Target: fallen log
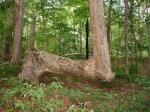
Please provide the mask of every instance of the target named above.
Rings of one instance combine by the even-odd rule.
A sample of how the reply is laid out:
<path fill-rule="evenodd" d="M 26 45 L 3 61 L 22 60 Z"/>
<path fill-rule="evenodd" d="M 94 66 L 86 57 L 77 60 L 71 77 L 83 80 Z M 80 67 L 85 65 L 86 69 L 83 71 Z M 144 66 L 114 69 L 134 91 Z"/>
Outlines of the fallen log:
<path fill-rule="evenodd" d="M 33 50 L 34 51 L 28 50 L 27 50 L 25 54 L 25 56 L 23 64 L 21 73 L 19 74 L 19 78 L 23 81 L 28 81 L 30 82 L 39 83 L 41 78 L 46 74 L 48 75 L 55 76 L 64 76 L 69 77 L 70 75 L 74 77 L 79 77 L 92 80 L 103 80 L 108 82 L 112 80 L 113 78 L 114 77 L 108 74 L 100 74 L 96 73 L 95 68 L 95 63 L 93 59 L 92 58 L 88 60 L 78 60 L 80 61 L 73 60 L 52 54 L 49 54 L 43 51 Z"/>

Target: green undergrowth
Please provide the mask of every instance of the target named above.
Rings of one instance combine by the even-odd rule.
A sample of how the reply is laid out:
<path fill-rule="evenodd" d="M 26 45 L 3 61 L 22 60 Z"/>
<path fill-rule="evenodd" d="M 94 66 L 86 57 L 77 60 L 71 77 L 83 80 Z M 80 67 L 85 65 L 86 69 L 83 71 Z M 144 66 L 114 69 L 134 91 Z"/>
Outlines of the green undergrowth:
<path fill-rule="evenodd" d="M 4 112 L 16 112 L 14 111 L 21 112 L 150 112 L 150 102 L 149 96 L 150 90 L 150 86 L 149 88 L 150 81 L 148 78 L 140 77 L 135 78 L 135 79 L 132 84 L 127 81 L 122 80 L 124 79 L 115 79 L 111 84 L 105 83 L 100 83 L 100 87 L 96 87 L 88 84 L 80 84 L 80 87 L 73 87 L 75 88 L 66 87 L 63 82 L 59 81 L 57 81 L 50 83 L 46 85 L 42 83 L 38 85 L 32 85 L 28 83 L 23 83 L 18 80 L 15 74 L 10 77 L 8 76 L 12 74 L 19 73 L 13 69 L 15 68 L 12 68 L 9 70 L 5 68 L 2 69 L 5 70 L 5 78 L 3 73 L 2 77 L 0 79 L 0 110 L 4 110 Z M 14 69 L 18 70 L 18 66 Z"/>

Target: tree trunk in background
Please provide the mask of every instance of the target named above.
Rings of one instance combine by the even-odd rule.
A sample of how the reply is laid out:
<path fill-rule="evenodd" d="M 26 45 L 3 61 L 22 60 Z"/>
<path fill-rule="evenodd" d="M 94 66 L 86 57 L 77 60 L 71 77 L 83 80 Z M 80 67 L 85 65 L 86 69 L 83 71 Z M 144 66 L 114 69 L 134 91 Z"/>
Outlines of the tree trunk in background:
<path fill-rule="evenodd" d="M 128 27 L 129 23 L 128 12 L 129 7 L 128 9 L 129 5 L 128 7 L 128 0 L 124 0 L 125 8 L 125 71 L 128 76 L 129 74 L 129 65 L 128 52 L 128 31 L 129 25 Z"/>
<path fill-rule="evenodd" d="M 137 51 L 137 41 L 135 32 L 134 23 L 134 17 L 133 13 L 134 9 L 134 0 L 133 0 L 131 1 L 130 2 L 129 15 L 130 28 L 132 36 L 132 40 L 133 44 L 132 51 L 133 51 L 132 54 L 133 52 L 132 60 L 136 65 L 137 66 L 138 65 L 137 60 L 138 56 Z"/>
<path fill-rule="evenodd" d="M 141 25 L 138 26 L 138 34 L 137 32 L 138 36 L 139 37 L 140 37 L 137 44 L 139 45 L 137 45 L 138 47 L 137 46 L 138 50 L 137 49 L 138 53 L 138 61 L 142 61 L 143 57 L 142 52 L 142 47 L 140 43 L 143 43 L 143 31 L 139 29 L 142 29 L 143 25 L 144 27 L 143 19 L 143 15 L 142 17 L 140 11 L 141 9 L 138 9 L 138 17 L 139 17 L 141 21 L 140 22 Z M 142 9 L 142 10 L 143 10 L 144 9 Z"/>
<path fill-rule="evenodd" d="M 5 32 L 4 34 L 3 46 L 2 55 L 2 61 L 8 61 L 9 59 L 10 49 L 9 42 L 9 38 Z"/>
<path fill-rule="evenodd" d="M 46 34 L 46 27 L 45 14 L 44 5 L 45 7 L 45 0 L 40 0 L 41 2 L 41 7 L 42 15 L 43 29 L 43 36 L 45 39 L 45 49 L 47 52 L 48 48 L 48 38 Z"/>
<path fill-rule="evenodd" d="M 32 12 L 32 16 L 31 29 L 30 41 L 28 42 L 30 43 L 29 46 L 32 50 L 34 47 L 34 43 L 35 33 L 36 19 L 36 14 L 34 13 L 36 13 L 34 9 Z"/>
<path fill-rule="evenodd" d="M 89 57 L 89 23 L 88 18 L 85 26 L 86 30 L 86 59 L 90 58 Z"/>
<path fill-rule="evenodd" d="M 148 67 L 150 71 L 150 24 L 149 26 L 150 23 L 149 22 L 150 20 L 146 20 L 148 21 L 147 24 L 147 30 L 148 34 L 146 35 L 148 35 L 149 45 L 149 50 L 148 54 L 149 58 L 149 67 Z M 148 17 L 149 16 L 148 7 L 148 2 L 149 4 L 148 0 L 146 0 L 146 4 L 147 10 L 146 8 L 147 16 Z"/>
<path fill-rule="evenodd" d="M 11 45 L 10 41 L 11 33 L 13 33 L 9 31 L 11 31 L 11 27 L 10 26 L 6 26 L 5 24 L 4 28 L 5 30 L 3 32 L 3 40 L 2 53 L 2 61 L 8 61 L 9 60 L 10 52 L 10 43 Z M 9 1 L 5 0 L 6 1 L 2 2 L 4 7 L 5 17 L 6 19 L 7 17 L 7 2 Z"/>
<path fill-rule="evenodd" d="M 41 78 L 45 75 L 48 75 L 56 77 L 57 76 L 63 76 L 63 75 L 67 77 L 71 75 L 71 76 L 76 77 L 81 77 L 85 79 L 96 80 L 101 80 L 99 79 L 109 82 L 113 80 L 114 75 L 111 70 L 110 58 L 108 48 L 108 44 L 106 31 L 104 17 L 103 1 L 101 0 L 89 0 L 90 13 L 91 19 L 92 31 L 92 35 L 94 39 L 94 55 L 91 59 L 78 61 L 73 60 L 59 56 L 53 55 L 54 54 L 49 54 L 45 52 L 33 50 L 34 51 L 26 51 L 24 62 L 21 73 L 19 75 L 20 79 L 23 80 L 35 82 L 40 82 Z"/>
<path fill-rule="evenodd" d="M 82 46 L 83 42 L 82 41 L 82 24 L 80 24 L 80 26 L 78 27 L 80 27 L 78 32 L 79 32 L 80 44 L 80 51 L 82 54 Z"/>
<path fill-rule="evenodd" d="M 102 77 L 106 76 L 109 78 L 106 78 L 111 80 L 111 79 L 113 75 L 111 68 L 110 57 L 109 53 L 108 44 L 107 36 L 105 24 L 104 15 L 103 0 L 88 0 L 89 2 L 90 13 L 91 21 L 91 26 L 93 39 L 94 45 L 94 53 L 95 67 L 98 78 L 99 77 L 103 76 Z"/>
<path fill-rule="evenodd" d="M 110 0 L 109 7 L 107 21 L 108 19 L 107 26 L 107 36 L 109 47 L 109 51 L 111 51 L 111 29 L 112 15 L 112 10 L 113 4 L 113 0 Z"/>
<path fill-rule="evenodd" d="M 12 57 L 12 63 L 14 64 L 18 63 L 18 61 L 20 50 L 21 42 L 22 34 L 22 30 L 23 24 L 22 26 L 23 18 L 23 0 L 15 0 L 15 10 L 14 15 L 15 13 L 14 20 L 14 26 L 15 24 L 14 29 L 14 38 L 13 42 Z"/>

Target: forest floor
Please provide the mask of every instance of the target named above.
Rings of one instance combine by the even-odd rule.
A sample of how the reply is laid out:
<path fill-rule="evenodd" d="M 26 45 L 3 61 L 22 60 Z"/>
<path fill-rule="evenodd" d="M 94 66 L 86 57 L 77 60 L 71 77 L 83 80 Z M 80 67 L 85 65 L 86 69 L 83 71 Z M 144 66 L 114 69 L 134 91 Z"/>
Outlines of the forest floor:
<path fill-rule="evenodd" d="M 20 70 L 20 66 L 4 65 L 6 66 L 0 67 L 0 112 L 150 112 L 150 79 L 147 75 L 145 76 L 138 75 L 133 77 L 128 77 L 123 73 L 121 69 L 117 69 L 116 77 L 112 83 L 98 82 L 92 82 L 78 81 L 74 81 L 68 86 L 64 83 L 60 81 L 55 81 L 48 84 L 32 85 L 28 83 L 24 83 L 20 82 L 17 76 Z"/>

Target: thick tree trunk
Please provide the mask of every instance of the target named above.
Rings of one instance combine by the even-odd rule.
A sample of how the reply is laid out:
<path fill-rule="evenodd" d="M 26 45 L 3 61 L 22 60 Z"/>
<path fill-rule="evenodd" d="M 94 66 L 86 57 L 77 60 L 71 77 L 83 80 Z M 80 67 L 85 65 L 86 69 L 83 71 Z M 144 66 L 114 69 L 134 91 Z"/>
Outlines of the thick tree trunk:
<path fill-rule="evenodd" d="M 19 76 L 21 80 L 40 82 L 41 77 L 46 74 L 48 74 L 51 76 L 55 76 L 55 75 L 59 76 L 64 75 L 68 77 L 70 75 L 77 77 L 81 77 L 93 80 L 101 79 L 102 80 L 109 82 L 113 79 L 114 76 L 111 70 L 110 60 L 108 48 L 107 36 L 105 27 L 103 7 L 103 1 L 101 0 L 89 0 L 90 11 L 92 27 L 92 35 L 94 39 L 94 55 L 91 59 L 83 61 L 75 61 L 70 59 L 55 55 L 40 51 L 27 51 L 25 56 L 25 60 L 23 66 L 22 71 Z"/>
<path fill-rule="evenodd" d="M 91 19 L 91 27 L 93 39 L 94 45 L 94 52 L 95 68 L 96 72 L 99 77 L 103 76 L 101 77 L 107 76 L 107 79 L 111 79 L 113 75 L 112 71 L 111 70 L 110 58 L 109 53 L 107 37 L 106 29 L 105 25 L 104 14 L 103 4 L 103 0 L 89 0 L 90 15 Z"/>
<path fill-rule="evenodd" d="M 13 44 L 12 59 L 12 63 L 14 64 L 18 62 L 18 60 L 20 49 L 21 41 L 22 33 L 22 29 L 23 15 L 23 0 L 15 0 L 15 10 L 14 25 L 15 25 L 14 30 L 14 37 Z"/>
<path fill-rule="evenodd" d="M 45 52 L 39 51 L 27 51 L 25 57 L 25 61 L 23 65 L 22 71 L 19 76 L 22 80 L 32 81 L 39 82 L 41 77 L 46 74 L 52 75 L 56 76 L 56 75 L 60 76 L 61 75 L 65 75 L 69 76 L 70 74 L 74 76 L 84 77 L 88 77 L 90 79 L 95 79 L 97 78 L 94 71 L 94 65 L 93 61 L 90 60 L 86 61 L 76 61 L 66 58 L 60 56 L 52 55 L 54 54 L 49 54 Z M 106 79 L 105 76 L 104 79 Z"/>
<path fill-rule="evenodd" d="M 95 62 L 92 58 L 88 60 L 81 60 L 77 61 L 66 58 L 59 56 L 51 54 L 46 53 L 46 52 L 34 50 L 34 51 L 27 50 L 25 54 L 24 64 L 23 64 L 21 73 L 19 75 L 20 79 L 24 81 L 28 81 L 37 83 L 40 82 L 40 81 L 44 75 L 47 75 L 55 77 L 58 76 L 64 76 L 68 77 L 70 75 L 74 77 L 80 77 L 85 79 L 94 80 L 99 80 L 99 79 L 110 82 L 110 77 L 106 76 L 108 75 L 103 75 L 101 76 L 96 74 L 95 67 Z M 114 76 L 111 76 L 111 81 L 113 77 Z"/>

